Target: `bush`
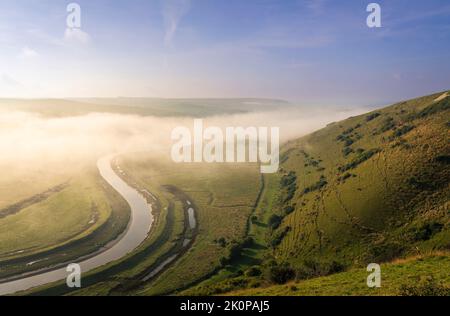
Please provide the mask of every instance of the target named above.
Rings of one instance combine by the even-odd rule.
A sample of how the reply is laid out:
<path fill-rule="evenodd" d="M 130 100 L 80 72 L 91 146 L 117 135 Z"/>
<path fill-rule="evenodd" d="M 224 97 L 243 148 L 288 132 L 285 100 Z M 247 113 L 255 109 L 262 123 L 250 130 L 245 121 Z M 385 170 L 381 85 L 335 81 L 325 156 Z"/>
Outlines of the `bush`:
<path fill-rule="evenodd" d="M 295 211 L 295 207 L 291 205 L 289 205 L 285 207 L 284 208 L 283 210 L 284 214 L 288 215 Z"/>
<path fill-rule="evenodd" d="M 321 176 L 320 180 L 316 183 L 311 186 L 304 189 L 303 193 L 306 194 L 314 191 L 319 190 L 328 184 L 325 177 L 323 176 Z"/>
<path fill-rule="evenodd" d="M 399 292 L 400 296 L 450 296 L 450 288 L 445 286 L 441 283 L 436 281 L 433 277 L 428 277 L 422 278 L 417 283 L 411 284 L 405 284 L 400 287 Z"/>
<path fill-rule="evenodd" d="M 392 129 L 396 126 L 394 119 L 391 117 L 389 117 L 385 119 L 382 126 L 380 130 L 380 133 L 383 133 L 388 131 Z"/>
<path fill-rule="evenodd" d="M 435 114 L 442 111 L 447 110 L 450 108 L 450 98 L 448 97 L 440 101 L 432 104 L 421 111 L 417 116 L 421 118 L 426 117 L 430 115 Z"/>
<path fill-rule="evenodd" d="M 284 230 L 276 232 L 272 237 L 270 241 L 270 244 L 273 248 L 279 245 L 290 230 L 290 227 L 286 227 Z"/>
<path fill-rule="evenodd" d="M 284 175 L 280 181 L 281 186 L 283 187 L 287 187 L 291 185 L 296 182 L 297 178 L 295 172 L 291 171 L 288 175 Z"/>
<path fill-rule="evenodd" d="M 297 177 L 295 173 L 296 172 L 291 171 L 288 175 L 284 175 L 280 181 L 280 187 L 286 189 L 286 195 L 283 200 L 283 203 L 289 202 L 294 196 L 296 191 L 296 183 Z"/>
<path fill-rule="evenodd" d="M 271 282 L 277 284 L 284 284 L 289 281 L 295 278 L 295 271 L 287 264 L 283 264 L 281 265 L 277 265 L 270 268 L 268 272 L 268 277 Z"/>
<path fill-rule="evenodd" d="M 252 237 L 248 237 L 245 239 L 240 243 L 233 241 L 231 242 L 227 251 L 227 255 L 224 256 L 220 258 L 219 262 L 221 266 L 225 266 L 241 255 L 243 248 L 250 247 L 253 243 L 254 241 Z"/>
<path fill-rule="evenodd" d="M 252 266 L 245 272 L 245 276 L 250 277 L 254 277 L 259 276 L 263 273 L 262 272 L 259 266 Z"/>
<path fill-rule="evenodd" d="M 439 156 L 438 156 L 434 159 L 435 161 L 436 162 L 444 164 L 450 164 L 450 156 L 448 155 L 441 155 Z"/>
<path fill-rule="evenodd" d="M 348 147 L 345 147 L 342 151 L 342 152 L 345 157 L 352 153 L 353 151 L 354 150 Z"/>
<path fill-rule="evenodd" d="M 338 168 L 339 172 L 344 172 L 348 170 L 356 168 L 357 166 L 371 158 L 373 156 L 381 151 L 381 149 L 376 148 L 364 152 L 359 155 L 353 161 L 348 164 L 347 164 Z"/>
<path fill-rule="evenodd" d="M 330 262 L 321 262 L 317 260 L 313 259 L 309 259 L 304 261 L 302 265 L 297 269 L 296 274 L 296 280 L 303 280 L 316 277 L 325 276 L 332 274 L 341 272 L 345 270 L 345 266 L 341 263 L 334 260 Z"/>
<path fill-rule="evenodd" d="M 398 129 L 394 131 L 394 132 L 391 138 L 390 138 L 391 140 L 395 138 L 400 137 L 408 133 L 415 128 L 415 126 L 407 125 L 405 125 Z"/>
<path fill-rule="evenodd" d="M 401 245 L 397 243 L 387 243 L 381 245 L 375 246 L 370 249 L 370 260 L 374 262 L 387 262 L 399 257 L 403 252 L 405 248 Z"/>
<path fill-rule="evenodd" d="M 217 244 L 224 248 L 227 244 L 226 239 L 224 237 L 220 237 L 217 241 L 216 239 Z"/>
<path fill-rule="evenodd" d="M 282 221 L 282 217 L 278 215 L 274 214 L 269 218 L 269 219 L 268 223 L 269 227 L 273 229 L 277 229 L 280 225 Z"/>
<path fill-rule="evenodd" d="M 430 222 L 432 223 L 427 223 L 418 228 L 414 231 L 414 240 L 417 241 L 424 241 L 428 240 L 434 235 L 442 230 L 444 226 L 443 224 L 436 222 Z"/>
<path fill-rule="evenodd" d="M 373 120 L 381 115 L 380 113 L 376 112 L 377 113 L 370 114 L 370 115 L 366 117 L 366 121 L 368 122 Z"/>

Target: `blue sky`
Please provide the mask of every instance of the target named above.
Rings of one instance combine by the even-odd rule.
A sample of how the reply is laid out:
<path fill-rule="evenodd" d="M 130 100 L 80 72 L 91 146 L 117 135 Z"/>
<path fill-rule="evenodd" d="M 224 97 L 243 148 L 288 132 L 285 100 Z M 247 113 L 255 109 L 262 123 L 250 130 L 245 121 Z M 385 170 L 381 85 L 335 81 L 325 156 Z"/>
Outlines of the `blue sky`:
<path fill-rule="evenodd" d="M 81 7 L 81 29 L 71 33 L 66 30 L 67 6 L 71 1 L 49 0 L 0 0 L 0 97 L 106 97 L 129 96 L 170 97 L 266 97 L 287 99 L 309 104 L 376 105 L 448 89 L 450 85 L 450 5 L 447 0 L 399 0 L 377 1 L 382 7 L 382 27 L 377 29 L 366 27 L 367 5 L 373 1 L 353 0 L 92 0 L 77 0 Z"/>

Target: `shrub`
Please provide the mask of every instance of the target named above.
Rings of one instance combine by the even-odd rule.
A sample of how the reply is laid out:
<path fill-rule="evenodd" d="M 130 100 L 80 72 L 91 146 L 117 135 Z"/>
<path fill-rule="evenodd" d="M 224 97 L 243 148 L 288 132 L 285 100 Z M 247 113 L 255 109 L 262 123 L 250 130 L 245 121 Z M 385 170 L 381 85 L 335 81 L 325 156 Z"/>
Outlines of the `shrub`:
<path fill-rule="evenodd" d="M 450 288 L 444 286 L 441 282 L 437 282 L 434 278 L 429 276 L 430 277 L 421 278 L 417 283 L 411 284 L 404 284 L 400 286 L 399 293 L 402 296 L 450 296 Z"/>
<path fill-rule="evenodd" d="M 287 264 L 283 264 L 281 265 L 277 265 L 270 268 L 269 267 L 268 276 L 269 280 L 273 283 L 278 284 L 284 284 L 289 281 L 295 278 L 295 271 Z"/>
<path fill-rule="evenodd" d="M 326 180 L 326 178 L 322 176 L 319 181 L 311 186 L 304 189 L 303 193 L 306 194 L 310 192 L 312 192 L 320 189 L 327 185 L 329 183 Z"/>
<path fill-rule="evenodd" d="M 216 242 L 222 247 L 225 247 L 227 243 L 225 238 L 224 237 L 220 237 Z"/>
<path fill-rule="evenodd" d="M 287 205 L 289 206 L 285 206 L 283 210 L 284 214 L 287 215 L 288 215 L 295 211 L 295 207 L 291 205 Z"/>
<path fill-rule="evenodd" d="M 357 156 L 353 161 L 348 164 L 341 166 L 338 168 L 339 172 L 344 172 L 348 170 L 356 168 L 358 165 L 369 159 L 377 153 L 378 153 L 382 150 L 376 148 L 364 152 Z"/>
<path fill-rule="evenodd" d="M 354 127 L 353 129 L 352 127 L 348 129 L 343 132 L 343 135 L 347 135 L 352 133 L 354 131 Z"/>
<path fill-rule="evenodd" d="M 373 120 L 381 115 L 381 114 L 377 112 L 372 114 L 371 114 L 366 117 L 366 121 L 368 122 Z"/>
<path fill-rule="evenodd" d="M 389 117 L 385 119 L 381 128 L 380 129 L 380 133 L 383 133 L 388 131 L 394 128 L 395 127 L 395 123 L 393 118 L 391 117 Z"/>
<path fill-rule="evenodd" d="M 432 104 L 427 107 L 420 112 L 417 116 L 421 118 L 426 117 L 430 115 L 435 114 L 442 111 L 447 110 L 450 108 L 450 98 L 448 97 L 440 101 Z"/>
<path fill-rule="evenodd" d="M 346 173 L 342 176 L 337 179 L 340 181 L 344 181 L 349 178 L 352 177 L 352 174 L 351 174 L 347 172 L 348 173 Z"/>
<path fill-rule="evenodd" d="M 296 182 L 297 177 L 296 176 L 295 172 L 291 171 L 288 175 L 284 175 L 281 179 L 280 183 L 282 187 L 287 187 L 291 185 Z"/>
<path fill-rule="evenodd" d="M 375 262 L 387 262 L 392 260 L 398 257 L 402 254 L 404 250 L 403 246 L 397 243 L 385 243 L 387 244 L 383 244 L 375 246 L 370 249 L 370 254 L 371 258 L 369 259 Z"/>
<path fill-rule="evenodd" d="M 405 125 L 395 131 L 394 132 L 391 138 L 391 141 L 394 138 L 400 137 L 408 133 L 415 128 L 415 126 L 407 125 Z"/>
<path fill-rule="evenodd" d="M 259 266 L 252 266 L 245 272 L 245 276 L 250 277 L 254 277 L 259 276 L 263 273 L 262 272 Z"/>
<path fill-rule="evenodd" d="M 225 266 L 241 255 L 243 248 L 250 247 L 253 243 L 254 241 L 252 237 L 248 237 L 239 243 L 235 241 L 232 241 L 227 251 L 227 255 L 221 257 L 219 261 L 221 266 Z"/>
<path fill-rule="evenodd" d="M 325 276 L 332 274 L 341 272 L 345 270 L 345 266 L 341 263 L 334 260 L 332 261 L 320 261 L 313 259 L 306 259 L 298 268 L 296 272 L 296 280 L 303 280 L 312 278 L 316 277 Z"/>
<path fill-rule="evenodd" d="M 350 147 L 345 147 L 342 151 L 342 152 L 345 157 L 349 155 L 349 154 L 353 152 L 353 149 L 349 148 Z"/>
<path fill-rule="evenodd" d="M 444 225 L 440 223 L 436 222 L 430 222 L 432 223 L 427 223 L 418 228 L 414 231 L 414 240 L 417 241 L 424 241 L 428 240 L 437 233 L 438 233 L 443 230 Z"/>
<path fill-rule="evenodd" d="M 444 164 L 450 164 L 450 156 L 448 155 L 441 155 L 439 156 L 438 156 L 434 159 L 435 161 L 436 162 Z"/>
<path fill-rule="evenodd" d="M 290 230 L 290 227 L 286 227 L 284 230 L 276 232 L 272 237 L 270 241 L 270 243 L 273 248 L 279 245 L 284 238 Z"/>
<path fill-rule="evenodd" d="M 282 217 L 278 215 L 274 214 L 269 218 L 268 224 L 270 228 L 274 229 L 278 228 L 282 221 Z"/>

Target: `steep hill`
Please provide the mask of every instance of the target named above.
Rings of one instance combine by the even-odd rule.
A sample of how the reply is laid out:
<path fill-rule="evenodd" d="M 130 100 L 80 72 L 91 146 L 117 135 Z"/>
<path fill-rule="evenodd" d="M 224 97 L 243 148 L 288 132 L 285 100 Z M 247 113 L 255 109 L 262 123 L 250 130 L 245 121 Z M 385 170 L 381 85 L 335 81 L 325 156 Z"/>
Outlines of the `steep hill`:
<path fill-rule="evenodd" d="M 450 126 L 450 95 L 446 92 L 403 102 L 369 113 L 331 124 L 317 132 L 285 144 L 281 151 L 281 167 L 278 174 L 264 176 L 264 185 L 262 194 L 250 220 L 248 234 L 253 240 L 253 245 L 243 251 L 240 259 L 235 261 L 214 278 L 181 294 L 214 294 L 225 293 L 242 288 L 263 288 L 274 283 L 283 283 L 291 279 L 304 280 L 349 271 L 345 276 L 352 277 L 352 269 L 364 269 L 370 263 L 385 263 L 400 258 L 416 257 L 442 251 L 447 258 L 450 247 L 450 166 L 449 130 Z M 327 294 L 358 294 L 357 289 L 352 293 L 336 284 L 334 289 L 328 289 Z M 247 294 L 273 294 L 280 289 L 254 290 Z M 436 266 L 433 271 L 445 270 L 445 266 Z M 358 281 L 360 286 L 367 287 L 363 278 Z M 415 277 L 422 275 L 420 270 L 415 270 Z"/>
<path fill-rule="evenodd" d="M 308 136 L 287 144 L 284 150 L 277 213 L 284 218 L 272 235 L 275 256 L 279 260 L 285 260 L 297 265 L 312 259 L 319 261 L 335 261 L 345 266 L 388 261 L 400 256 L 450 247 L 449 212 L 450 149 L 449 142 L 450 114 L 450 98 L 446 92 L 399 103 L 381 110 L 328 125 L 327 127 Z"/>

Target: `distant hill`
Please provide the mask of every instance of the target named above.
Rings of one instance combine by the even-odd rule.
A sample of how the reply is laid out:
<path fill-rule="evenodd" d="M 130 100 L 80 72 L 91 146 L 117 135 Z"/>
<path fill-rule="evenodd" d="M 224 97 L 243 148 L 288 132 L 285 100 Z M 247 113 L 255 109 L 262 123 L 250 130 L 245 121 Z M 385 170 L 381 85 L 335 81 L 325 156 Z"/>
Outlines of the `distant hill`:
<path fill-rule="evenodd" d="M 103 113 L 133 114 L 145 116 L 174 117 L 188 116 L 199 117 L 205 117 L 217 115 L 267 111 L 272 111 L 284 107 L 291 106 L 288 102 L 280 100 L 262 99 L 168 99 L 146 98 L 87 98 L 83 99 L 38 99 L 34 100 L 16 99 L 0 99 L 0 111 L 5 110 L 16 110 L 41 114 L 45 116 L 54 117 L 75 116 L 98 112 Z"/>

